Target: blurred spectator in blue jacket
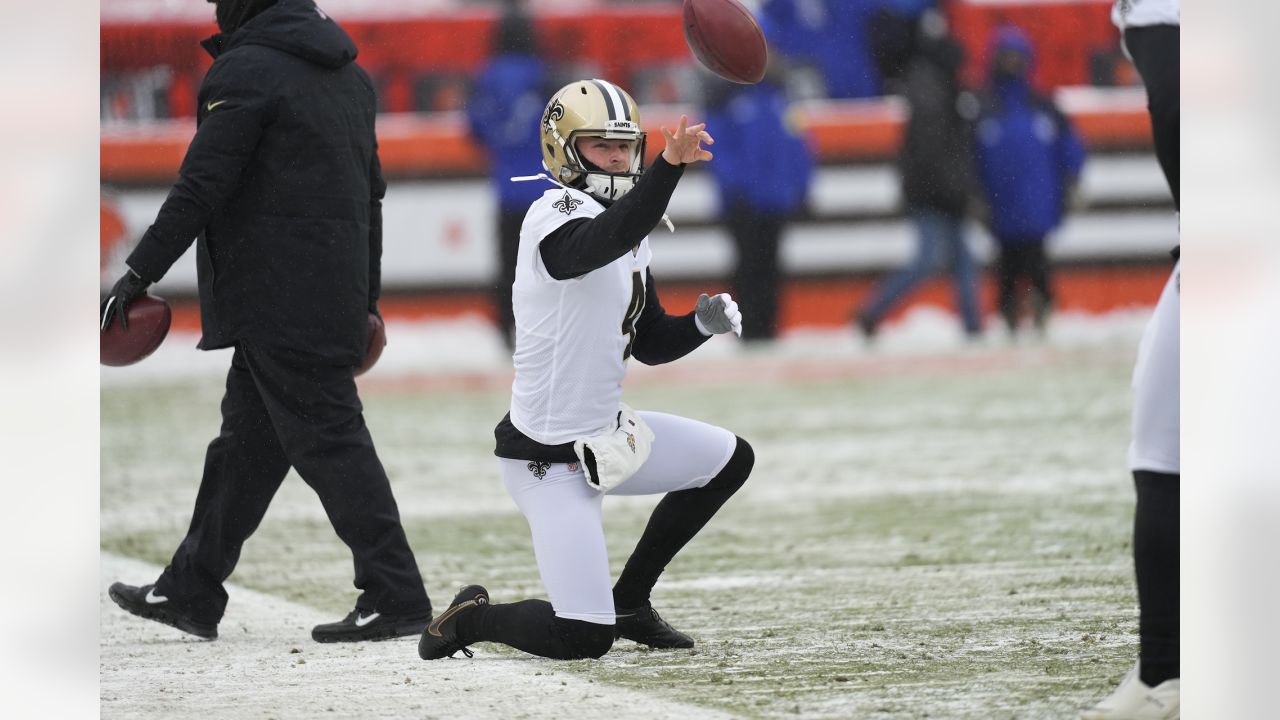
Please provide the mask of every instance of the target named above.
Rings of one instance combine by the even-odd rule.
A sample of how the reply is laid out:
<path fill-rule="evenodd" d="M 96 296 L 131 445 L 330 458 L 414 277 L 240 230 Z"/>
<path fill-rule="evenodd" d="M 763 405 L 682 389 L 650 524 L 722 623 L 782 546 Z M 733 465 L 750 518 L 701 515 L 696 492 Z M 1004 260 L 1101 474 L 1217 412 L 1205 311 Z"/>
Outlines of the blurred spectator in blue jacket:
<path fill-rule="evenodd" d="M 497 222 L 499 254 L 499 269 L 493 294 L 499 325 L 508 346 L 512 346 L 514 322 L 511 299 L 520 229 L 527 209 L 545 190 L 545 183 L 512 183 L 510 177 L 532 175 L 540 169 L 539 123 L 550 81 L 548 69 L 539 58 L 531 22 L 516 2 L 509 2 L 494 31 L 490 58 L 474 80 L 467 104 L 467 115 L 471 134 L 488 152 L 491 183 L 498 200 Z"/>
<path fill-rule="evenodd" d="M 957 75 L 964 56 L 961 47 L 947 35 L 947 24 L 940 12 L 932 11 L 920 16 L 910 58 L 899 82 L 909 109 L 898 160 L 904 206 L 916 232 L 916 253 L 909 264 L 879 285 L 856 315 L 856 322 L 865 336 L 872 337 L 886 314 L 917 285 L 943 269 L 951 270 L 956 300 L 966 335 L 972 338 L 982 332 L 977 297 L 977 275 L 975 263 L 965 237 L 964 222 L 974 189 L 969 123 L 960 112 L 962 94 Z"/>
<path fill-rule="evenodd" d="M 884 4 L 895 0 L 766 0 L 758 18 L 770 28 L 769 39 L 775 50 L 794 62 L 812 65 L 820 72 L 825 86 L 825 96 L 832 98 L 861 98 L 881 95 L 881 83 L 873 56 L 869 27 L 874 15 Z"/>
<path fill-rule="evenodd" d="M 1009 26 L 997 30 L 993 43 L 989 90 L 975 128 L 975 151 L 977 170 L 987 205 L 989 226 L 998 244 L 997 279 L 999 309 L 1012 333 L 1017 331 L 1021 309 L 1020 297 L 1031 296 L 1034 322 L 1042 330 L 1052 305 L 1050 268 L 1045 249 L 1046 235 L 1062 223 L 1066 207 L 1074 193 L 1086 154 L 1078 134 L 1064 114 L 1049 99 L 1034 92 L 1028 80 L 1034 54 L 1028 37 L 1017 28 Z M 1024 276 L 1029 282 L 1031 290 L 1020 295 L 1016 287 Z"/>
<path fill-rule="evenodd" d="M 787 222 L 803 209 L 813 175 L 814 157 L 789 105 L 781 60 L 773 55 L 765 78 L 755 85 L 737 85 L 707 76 L 705 92 L 706 124 L 715 139 L 715 160 L 707 165 L 719 189 L 721 213 L 736 245 L 736 263 L 731 280 L 731 292 L 743 310 L 743 341 L 769 340 L 776 336 L 780 286 L 779 247 Z"/>

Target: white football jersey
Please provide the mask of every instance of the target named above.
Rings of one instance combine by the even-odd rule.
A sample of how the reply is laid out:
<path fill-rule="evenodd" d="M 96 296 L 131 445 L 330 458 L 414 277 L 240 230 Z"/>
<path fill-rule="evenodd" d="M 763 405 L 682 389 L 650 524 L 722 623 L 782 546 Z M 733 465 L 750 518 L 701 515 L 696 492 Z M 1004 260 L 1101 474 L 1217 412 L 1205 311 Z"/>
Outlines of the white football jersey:
<path fill-rule="evenodd" d="M 1116 0 L 1112 10 L 1112 21 L 1119 28 L 1159 25 L 1180 25 L 1180 0 Z"/>
<path fill-rule="evenodd" d="M 539 253 L 540 242 L 567 221 L 594 217 L 606 210 L 596 199 L 578 190 L 561 187 L 549 190 L 531 206 L 522 225 L 513 292 L 513 305 L 516 327 L 514 361 L 515 373 L 510 411 L 511 424 L 528 437 L 546 445 L 558 445 L 614 428 L 637 319 L 644 307 L 645 285 L 651 253 L 647 236 L 635 249 L 603 267 L 571 280 L 557 280 L 550 276 Z"/>

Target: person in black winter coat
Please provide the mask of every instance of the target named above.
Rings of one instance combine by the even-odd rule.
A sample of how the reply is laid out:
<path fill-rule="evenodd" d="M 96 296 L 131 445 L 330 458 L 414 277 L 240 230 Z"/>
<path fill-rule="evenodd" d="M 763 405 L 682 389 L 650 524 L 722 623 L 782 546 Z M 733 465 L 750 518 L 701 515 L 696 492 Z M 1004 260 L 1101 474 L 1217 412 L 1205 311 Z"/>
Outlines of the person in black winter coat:
<path fill-rule="evenodd" d="M 910 264 L 880 284 L 854 318 L 865 336 L 873 337 L 886 314 L 924 280 L 944 269 L 951 270 L 957 305 L 966 335 L 972 338 L 981 333 L 981 316 L 978 308 L 976 266 L 965 237 L 964 222 L 974 186 L 968 121 L 960 113 L 961 92 L 957 76 L 964 55 L 959 45 L 945 34 L 945 23 L 940 14 L 930 12 L 922 16 L 916 48 L 902 78 L 903 91 L 910 110 L 898 159 L 904 204 L 917 233 L 916 253 Z"/>
<path fill-rule="evenodd" d="M 335 530 L 354 555 L 356 587 L 362 591 L 347 619 L 313 629 L 315 641 L 361 640 L 420 633 L 431 619 L 431 608 L 388 481 L 363 418 L 353 373 L 366 354 L 369 312 L 376 314 L 380 285 L 382 179 L 375 145 L 375 91 L 366 73 L 354 62 L 358 50 L 345 32 L 309 0 L 217 0 L 216 16 L 221 32 L 202 43 L 215 59 L 200 88 L 196 130 L 175 183 L 153 223 L 127 260 L 128 269 L 101 306 L 103 329 L 116 319 L 196 241 L 203 349 L 234 347 L 222 408 L 222 430 L 209 446 L 190 530 L 154 586 L 112 585 L 109 595 L 126 611 L 213 639 L 228 598 L 222 584 L 234 569 L 243 543 L 254 531 L 291 466 L 317 492 Z"/>

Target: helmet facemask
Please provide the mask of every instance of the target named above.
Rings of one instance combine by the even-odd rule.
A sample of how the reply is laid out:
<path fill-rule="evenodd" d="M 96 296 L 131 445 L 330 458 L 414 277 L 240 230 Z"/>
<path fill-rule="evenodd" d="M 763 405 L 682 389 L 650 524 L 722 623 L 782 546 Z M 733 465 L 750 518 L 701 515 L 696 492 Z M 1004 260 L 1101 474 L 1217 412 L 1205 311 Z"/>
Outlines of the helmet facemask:
<path fill-rule="evenodd" d="M 602 80 L 588 80 L 572 83 L 558 91 L 549 102 L 542 117 L 541 132 L 545 168 L 557 182 L 580 189 L 604 201 L 616 200 L 630 190 L 643 172 L 646 135 L 640 128 L 637 106 L 629 95 L 617 86 Z M 585 160 L 576 147 L 576 140 L 585 137 L 632 141 L 628 170 L 611 174 Z"/>
<path fill-rule="evenodd" d="M 610 201 L 616 200 L 632 188 L 643 172 L 645 141 L 645 133 L 635 130 L 622 133 L 602 134 L 589 130 L 571 132 L 566 147 L 567 167 L 582 173 L 578 181 L 584 191 L 600 199 Z M 576 145 L 578 138 L 599 137 L 611 140 L 632 140 L 627 171 L 615 173 L 608 172 L 596 166 L 580 154 Z"/>

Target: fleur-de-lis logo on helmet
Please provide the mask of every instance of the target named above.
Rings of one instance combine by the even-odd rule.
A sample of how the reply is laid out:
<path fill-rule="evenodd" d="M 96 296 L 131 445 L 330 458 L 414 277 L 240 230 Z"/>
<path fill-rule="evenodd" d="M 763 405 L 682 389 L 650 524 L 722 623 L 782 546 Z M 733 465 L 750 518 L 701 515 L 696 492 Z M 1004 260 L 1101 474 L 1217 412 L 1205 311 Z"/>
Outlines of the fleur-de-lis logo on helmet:
<path fill-rule="evenodd" d="M 564 106 L 559 102 L 554 100 L 547 106 L 542 119 L 542 124 L 544 132 L 551 132 L 554 128 L 553 124 L 562 120 L 564 116 Z"/>

